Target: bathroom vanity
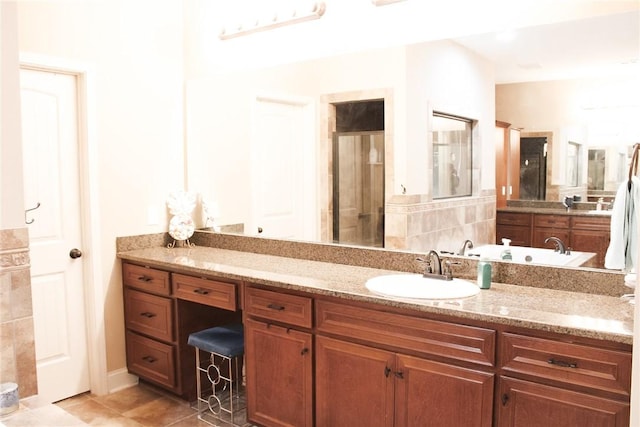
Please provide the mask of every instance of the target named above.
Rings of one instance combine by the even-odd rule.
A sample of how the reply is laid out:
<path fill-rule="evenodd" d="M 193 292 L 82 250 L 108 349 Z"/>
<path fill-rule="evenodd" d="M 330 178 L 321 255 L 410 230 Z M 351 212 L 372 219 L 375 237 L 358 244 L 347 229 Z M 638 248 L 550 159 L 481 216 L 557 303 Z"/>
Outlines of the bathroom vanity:
<path fill-rule="evenodd" d="M 508 207 L 498 209 L 496 215 L 496 241 L 500 242 L 503 238 L 511 239 L 514 246 L 529 246 L 537 248 L 548 248 L 552 246 L 544 241 L 549 237 L 556 237 L 562 240 L 566 246 L 576 251 L 593 252 L 597 255 L 591 264 L 584 265 L 588 267 L 603 268 L 605 255 L 609 244 L 610 226 L 611 220 L 610 211 L 592 212 L 584 210 L 565 211 L 558 209 L 513 208 Z"/>
<path fill-rule="evenodd" d="M 339 425 L 414 426 L 424 419 L 436 420 L 434 425 L 492 426 L 530 425 L 533 416 L 537 425 L 602 425 L 627 426 L 629 421 L 633 306 L 615 296 L 496 283 L 472 297 L 455 300 L 421 300 L 395 299 L 373 294 L 364 287 L 367 279 L 399 271 L 364 266 L 357 253 L 351 254 L 353 265 L 209 247 L 174 248 L 156 247 L 119 251 L 123 268 L 128 370 L 187 399 L 193 399 L 194 354 L 185 339 L 193 331 L 241 319 L 245 326 L 246 389 L 249 421 L 262 426 L 335 426 Z M 340 248 L 337 255 L 343 258 L 350 248 Z"/>

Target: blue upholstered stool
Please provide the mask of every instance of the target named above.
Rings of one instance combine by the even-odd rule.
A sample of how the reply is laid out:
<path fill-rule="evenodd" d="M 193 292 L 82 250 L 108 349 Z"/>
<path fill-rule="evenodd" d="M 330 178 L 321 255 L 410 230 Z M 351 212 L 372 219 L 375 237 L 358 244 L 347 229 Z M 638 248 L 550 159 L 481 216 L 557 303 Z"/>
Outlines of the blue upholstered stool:
<path fill-rule="evenodd" d="M 232 324 L 211 328 L 190 334 L 188 338 L 188 344 L 195 347 L 196 357 L 196 377 L 198 412 L 198 419 L 212 425 L 217 425 L 208 420 L 221 420 L 235 426 L 238 412 L 244 408 L 240 401 L 240 386 L 242 382 L 240 363 L 244 354 L 244 337 L 242 324 Z M 203 383 L 207 379 L 211 386 L 210 393 Z M 201 352 L 210 353 L 205 357 L 201 357 Z"/>

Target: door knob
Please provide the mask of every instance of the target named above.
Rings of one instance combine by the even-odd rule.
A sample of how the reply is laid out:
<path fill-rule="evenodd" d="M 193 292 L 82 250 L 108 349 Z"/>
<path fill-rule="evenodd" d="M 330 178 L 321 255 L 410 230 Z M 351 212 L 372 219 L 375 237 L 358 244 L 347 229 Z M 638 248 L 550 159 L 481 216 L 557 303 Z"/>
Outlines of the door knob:
<path fill-rule="evenodd" d="M 76 248 L 74 248 L 70 250 L 69 255 L 72 259 L 80 258 L 82 255 L 82 251 Z"/>

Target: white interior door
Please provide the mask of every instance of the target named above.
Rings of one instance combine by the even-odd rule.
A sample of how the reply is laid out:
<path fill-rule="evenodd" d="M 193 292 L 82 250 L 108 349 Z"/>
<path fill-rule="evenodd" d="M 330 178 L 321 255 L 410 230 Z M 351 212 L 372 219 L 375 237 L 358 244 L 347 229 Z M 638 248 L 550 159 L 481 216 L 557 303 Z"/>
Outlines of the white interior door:
<path fill-rule="evenodd" d="M 305 103 L 288 100 L 268 98 L 258 98 L 255 103 L 252 142 L 251 163 L 252 185 L 252 222 L 246 231 L 249 235 L 259 233 L 267 237 L 312 240 L 316 238 L 315 211 L 315 197 L 316 193 L 314 160 L 313 131 L 310 107 Z"/>
<path fill-rule="evenodd" d="M 20 72 L 24 158 L 25 210 L 40 205 L 37 209 L 28 212 L 26 219 L 29 223 L 32 293 L 38 387 L 38 394 L 44 400 L 53 402 L 90 390 L 90 383 L 86 333 L 83 276 L 83 259 L 80 252 L 71 253 L 73 249 L 81 250 L 82 237 L 80 203 L 77 103 L 77 80 L 74 75 L 25 69 Z"/>

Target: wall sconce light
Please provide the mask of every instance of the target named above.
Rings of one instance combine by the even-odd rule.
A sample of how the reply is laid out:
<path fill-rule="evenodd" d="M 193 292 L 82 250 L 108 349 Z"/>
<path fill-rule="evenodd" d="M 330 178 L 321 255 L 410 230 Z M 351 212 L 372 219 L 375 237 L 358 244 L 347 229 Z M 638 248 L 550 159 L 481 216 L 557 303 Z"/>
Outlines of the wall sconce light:
<path fill-rule="evenodd" d="M 264 31 L 284 26 L 311 20 L 319 19 L 324 13 L 326 8 L 324 1 L 316 1 L 311 3 L 308 8 L 300 9 L 295 9 L 288 14 L 282 14 L 278 13 L 274 15 L 272 19 L 262 20 L 256 19 L 252 25 L 241 25 L 231 28 L 223 28 L 219 35 L 220 40 L 225 40 L 261 31 Z"/>
<path fill-rule="evenodd" d="M 400 2 L 405 0 L 371 0 L 372 3 L 376 6 L 382 6 L 390 4 Z"/>

